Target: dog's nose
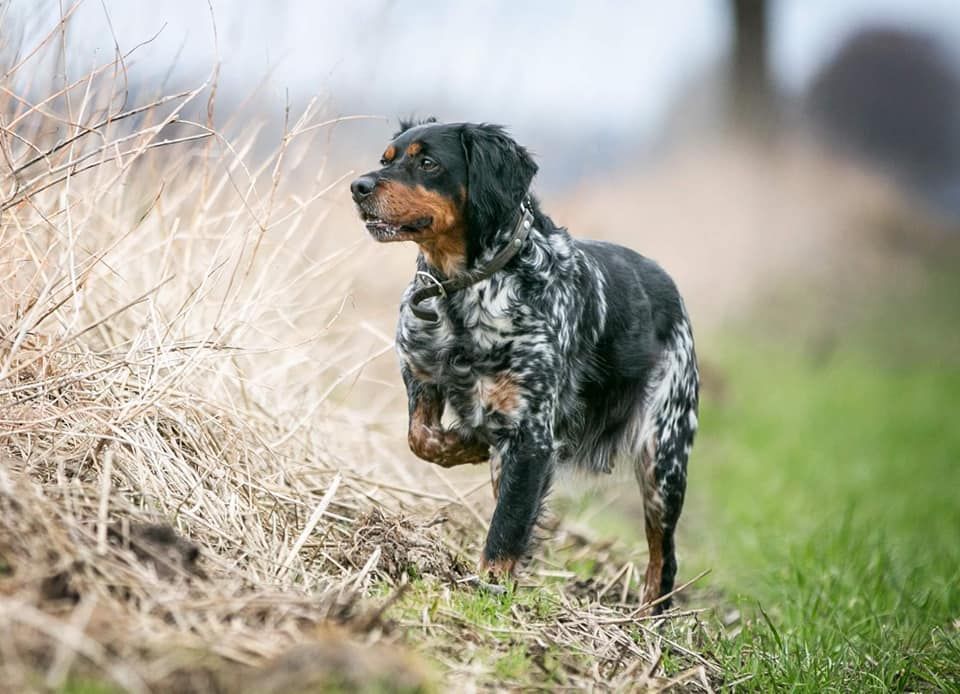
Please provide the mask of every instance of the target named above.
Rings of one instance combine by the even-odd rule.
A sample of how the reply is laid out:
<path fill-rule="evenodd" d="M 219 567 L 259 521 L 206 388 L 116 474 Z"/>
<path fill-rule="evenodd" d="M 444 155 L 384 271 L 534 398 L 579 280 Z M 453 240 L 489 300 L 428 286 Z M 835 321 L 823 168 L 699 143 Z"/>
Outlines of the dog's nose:
<path fill-rule="evenodd" d="M 350 187 L 354 200 L 358 202 L 367 197 L 374 191 L 376 184 L 376 180 L 373 176 L 365 175 L 358 178 L 352 182 Z"/>

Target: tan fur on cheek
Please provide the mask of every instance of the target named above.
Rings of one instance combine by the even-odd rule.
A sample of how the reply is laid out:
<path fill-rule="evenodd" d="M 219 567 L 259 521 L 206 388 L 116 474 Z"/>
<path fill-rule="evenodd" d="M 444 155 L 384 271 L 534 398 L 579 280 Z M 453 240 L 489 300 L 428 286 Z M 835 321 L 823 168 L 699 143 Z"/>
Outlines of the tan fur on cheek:
<path fill-rule="evenodd" d="M 410 224 L 427 217 L 432 219 L 431 226 L 416 232 L 398 235 L 396 240 L 412 240 L 418 243 L 430 264 L 441 269 L 449 278 L 463 270 L 466 260 L 466 246 L 465 225 L 459 203 L 437 192 L 428 190 L 421 185 L 410 187 L 395 181 L 387 181 L 382 184 L 377 200 L 378 214 L 392 223 Z"/>
<path fill-rule="evenodd" d="M 431 217 L 433 221 L 429 228 L 420 233 L 427 235 L 435 235 L 445 233 L 463 224 L 458 203 L 437 192 L 431 191 L 420 185 L 412 187 L 393 180 L 382 181 L 377 196 L 377 205 L 380 216 L 393 223 L 410 224 L 425 217 Z"/>

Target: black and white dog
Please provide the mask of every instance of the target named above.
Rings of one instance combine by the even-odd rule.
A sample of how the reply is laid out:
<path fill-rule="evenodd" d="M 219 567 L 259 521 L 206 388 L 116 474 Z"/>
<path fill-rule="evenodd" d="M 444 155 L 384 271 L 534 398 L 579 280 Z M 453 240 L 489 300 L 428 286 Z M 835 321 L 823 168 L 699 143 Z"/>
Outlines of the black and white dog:
<path fill-rule="evenodd" d="M 396 340 L 409 401 L 409 446 L 419 458 L 444 466 L 492 462 L 496 503 L 480 566 L 498 575 L 510 574 L 524 555 L 556 466 L 571 465 L 608 474 L 620 458 L 632 464 L 643 494 L 649 557 L 643 598 L 648 603 L 672 591 L 677 570 L 674 537 L 684 498 L 687 462 L 697 426 L 698 374 L 690 321 L 673 281 L 655 262 L 619 245 L 575 239 L 544 214 L 528 191 L 538 165 L 499 125 L 460 123 L 443 124 L 432 121 L 403 124 L 381 159 L 382 168 L 355 179 L 350 188 L 368 232 L 379 242 L 410 240 L 420 245 L 416 275 L 403 296 Z M 457 423 L 445 429 L 440 420 L 446 406 L 452 409 Z"/>

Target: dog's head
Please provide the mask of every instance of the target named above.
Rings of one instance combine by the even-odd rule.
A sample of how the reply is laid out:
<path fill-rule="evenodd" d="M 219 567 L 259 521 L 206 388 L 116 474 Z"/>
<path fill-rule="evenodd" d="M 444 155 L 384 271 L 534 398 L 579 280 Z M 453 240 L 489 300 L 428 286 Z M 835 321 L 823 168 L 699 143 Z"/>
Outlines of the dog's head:
<path fill-rule="evenodd" d="M 383 153 L 380 169 L 363 175 L 351 183 L 351 190 L 361 217 L 371 235 L 380 242 L 410 240 L 418 243 L 431 264 L 450 276 L 471 265 L 481 250 L 493 242 L 497 231 L 511 223 L 537 169 L 530 155 L 497 125 L 456 123 L 440 124 L 431 119 L 420 123 L 401 122 L 401 128 Z"/>

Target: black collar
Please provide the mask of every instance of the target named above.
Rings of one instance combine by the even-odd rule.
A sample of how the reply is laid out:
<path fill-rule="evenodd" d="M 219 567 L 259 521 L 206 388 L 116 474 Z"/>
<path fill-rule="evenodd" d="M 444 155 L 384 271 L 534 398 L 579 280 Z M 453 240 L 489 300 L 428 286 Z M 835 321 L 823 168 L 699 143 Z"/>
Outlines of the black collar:
<path fill-rule="evenodd" d="M 408 300 L 409 307 L 415 316 L 425 321 L 438 322 L 440 318 L 435 311 L 418 306 L 424 301 L 435 296 L 446 296 L 490 277 L 505 266 L 521 249 L 532 228 L 534 218 L 529 199 L 525 198 L 521 203 L 518 220 L 506 245 L 485 265 L 442 282 L 426 272 L 420 271 L 416 275 L 426 277 L 431 283 L 415 291 Z"/>

